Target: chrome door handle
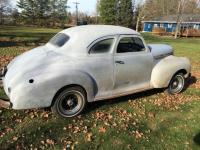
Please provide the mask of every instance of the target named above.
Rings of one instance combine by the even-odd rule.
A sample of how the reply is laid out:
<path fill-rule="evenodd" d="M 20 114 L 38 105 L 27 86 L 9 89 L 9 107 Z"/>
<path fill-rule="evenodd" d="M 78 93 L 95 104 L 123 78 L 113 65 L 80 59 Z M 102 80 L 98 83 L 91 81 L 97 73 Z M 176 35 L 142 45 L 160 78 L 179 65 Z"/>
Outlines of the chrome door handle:
<path fill-rule="evenodd" d="M 116 64 L 125 64 L 125 62 L 123 61 L 115 61 Z"/>

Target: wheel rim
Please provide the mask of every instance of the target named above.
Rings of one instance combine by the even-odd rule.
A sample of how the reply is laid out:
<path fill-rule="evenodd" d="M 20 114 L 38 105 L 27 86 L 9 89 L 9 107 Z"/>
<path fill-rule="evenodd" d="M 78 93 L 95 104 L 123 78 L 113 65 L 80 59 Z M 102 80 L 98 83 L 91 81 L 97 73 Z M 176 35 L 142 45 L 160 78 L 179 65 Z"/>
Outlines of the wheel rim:
<path fill-rule="evenodd" d="M 184 81 L 185 83 L 184 78 L 184 77 L 180 75 L 176 75 L 172 80 L 170 84 L 170 89 L 171 93 L 178 93 L 182 91 L 184 87 Z"/>
<path fill-rule="evenodd" d="M 65 93 L 61 96 L 61 97 L 57 106 L 58 108 L 58 110 L 61 115 L 68 116 L 73 116 L 75 115 L 81 110 L 83 103 L 84 96 L 79 92 L 77 91 L 69 91 Z"/>

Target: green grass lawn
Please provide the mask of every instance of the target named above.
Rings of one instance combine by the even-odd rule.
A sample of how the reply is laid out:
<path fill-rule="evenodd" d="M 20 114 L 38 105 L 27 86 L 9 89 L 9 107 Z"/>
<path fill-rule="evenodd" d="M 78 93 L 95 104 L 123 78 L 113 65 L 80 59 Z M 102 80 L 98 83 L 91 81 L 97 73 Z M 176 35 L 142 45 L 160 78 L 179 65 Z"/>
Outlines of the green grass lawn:
<path fill-rule="evenodd" d="M 154 150 L 167 149 L 171 150 L 178 149 L 200 149 L 200 59 L 200 38 L 182 38 L 176 40 L 170 37 L 165 37 L 153 36 L 150 34 L 142 34 L 148 43 L 163 43 L 173 45 L 176 56 L 185 56 L 189 57 L 193 66 L 192 72 L 195 83 L 191 84 L 188 89 L 179 95 L 171 96 L 164 94 L 162 90 L 153 90 L 105 101 L 97 102 L 90 104 L 83 115 L 70 119 L 63 119 L 55 117 L 49 110 L 42 109 L 17 111 L 4 109 L 0 109 L 0 149 L 49 149 L 61 149 L 65 148 L 72 149 L 145 149 Z M 29 43 L 35 42 L 45 36 L 45 42 L 60 29 L 45 29 L 6 27 L 0 29 L 0 41 L 7 39 L 13 41 L 17 39 L 21 40 L 22 45 L 8 46 L 0 47 L 0 58 L 8 57 L 7 61 L 1 61 L 5 63 L 9 61 L 10 56 L 14 56 L 35 46 L 26 45 L 26 37 L 38 39 Z M 6 98 L 1 88 L 0 90 L 0 97 Z M 10 37 L 13 34 L 14 40 Z"/>
<path fill-rule="evenodd" d="M 0 56 L 2 55 L 11 56 L 15 56 L 19 54 L 28 49 L 30 49 L 41 44 L 45 43 L 58 32 L 62 29 L 55 29 L 41 28 L 27 27 L 23 27 L 5 26 L 1 26 L 0 29 Z"/>

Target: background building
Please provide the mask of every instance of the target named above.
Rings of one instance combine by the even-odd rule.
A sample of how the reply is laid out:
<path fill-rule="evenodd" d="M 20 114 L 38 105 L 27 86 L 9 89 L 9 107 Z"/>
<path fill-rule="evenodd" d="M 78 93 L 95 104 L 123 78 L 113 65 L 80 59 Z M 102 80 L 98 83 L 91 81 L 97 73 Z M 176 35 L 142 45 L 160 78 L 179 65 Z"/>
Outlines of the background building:
<path fill-rule="evenodd" d="M 167 16 L 156 18 L 152 20 L 143 21 L 143 31 L 146 32 L 151 32 L 155 29 L 153 28 L 161 28 L 165 29 L 166 32 L 170 32 L 170 33 L 175 31 L 177 24 L 177 16 L 175 15 L 169 15 L 171 16 Z M 181 29 L 182 31 L 186 29 L 193 29 L 200 30 L 200 15 L 184 15 L 182 16 L 181 25 Z"/>

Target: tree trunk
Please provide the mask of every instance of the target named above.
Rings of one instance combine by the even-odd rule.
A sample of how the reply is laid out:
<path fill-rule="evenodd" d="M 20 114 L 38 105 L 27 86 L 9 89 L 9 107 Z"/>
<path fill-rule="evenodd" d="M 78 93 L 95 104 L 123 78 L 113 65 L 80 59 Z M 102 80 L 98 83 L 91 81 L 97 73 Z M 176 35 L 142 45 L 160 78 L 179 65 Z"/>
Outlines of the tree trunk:
<path fill-rule="evenodd" d="M 137 19 L 136 26 L 136 30 L 138 33 L 139 29 L 140 18 L 140 14 Z"/>
<path fill-rule="evenodd" d="M 0 25 L 2 25 L 3 20 L 3 16 L 1 11 L 0 13 Z"/>
<path fill-rule="evenodd" d="M 183 1 L 180 0 L 178 5 L 177 18 L 176 24 L 177 22 L 177 24 L 175 32 L 175 39 L 177 39 L 180 29 L 180 24 L 181 10 L 181 2 Z"/>

